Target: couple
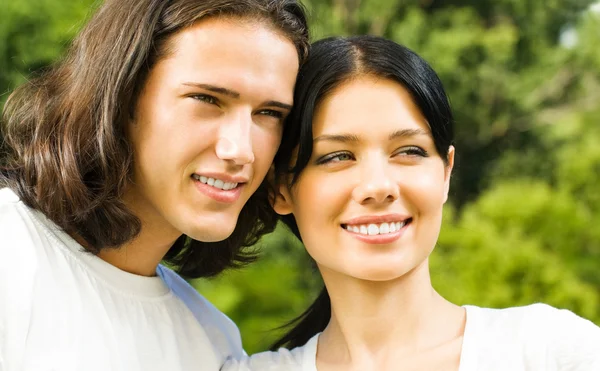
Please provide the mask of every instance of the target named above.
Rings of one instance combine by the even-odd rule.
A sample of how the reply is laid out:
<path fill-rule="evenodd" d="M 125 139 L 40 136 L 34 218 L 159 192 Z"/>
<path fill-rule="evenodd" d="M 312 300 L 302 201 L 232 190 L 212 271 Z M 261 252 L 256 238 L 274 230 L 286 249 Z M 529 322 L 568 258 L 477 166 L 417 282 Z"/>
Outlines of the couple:
<path fill-rule="evenodd" d="M 401 370 L 600 370 L 600 328 L 570 312 L 540 304 L 500 310 L 454 305 L 437 294 L 431 285 L 427 262 L 438 236 L 454 158 L 452 115 L 445 92 L 435 73 L 418 55 L 392 42 L 374 37 L 330 38 L 308 46 L 307 23 L 301 6 L 294 0 L 107 0 L 79 35 L 66 58 L 54 68 L 13 92 L 3 112 L 0 212 L 0 370 Z M 230 267 L 253 260 L 243 249 L 274 228 L 277 219 L 273 209 L 302 241 L 320 269 L 326 288 L 281 343 L 295 349 L 245 356 L 237 327 L 180 277 L 211 277 Z M 273 178 L 264 181 L 274 162 Z"/>

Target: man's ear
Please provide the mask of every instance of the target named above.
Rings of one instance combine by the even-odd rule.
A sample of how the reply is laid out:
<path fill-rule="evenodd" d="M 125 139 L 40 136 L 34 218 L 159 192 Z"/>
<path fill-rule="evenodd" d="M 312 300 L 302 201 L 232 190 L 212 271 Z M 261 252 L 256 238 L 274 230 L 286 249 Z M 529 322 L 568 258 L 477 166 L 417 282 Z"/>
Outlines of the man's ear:
<path fill-rule="evenodd" d="M 455 148 L 454 146 L 450 146 L 448 150 L 448 161 L 445 170 L 445 176 L 444 180 L 445 184 L 444 195 L 444 203 L 447 201 L 449 192 L 451 176 L 453 170 L 455 157 Z"/>
<path fill-rule="evenodd" d="M 276 213 L 281 215 L 285 215 L 289 214 L 293 212 L 293 204 L 290 191 L 286 184 L 279 184 L 275 189 L 275 193 L 274 197 L 272 201 L 272 206 Z"/>

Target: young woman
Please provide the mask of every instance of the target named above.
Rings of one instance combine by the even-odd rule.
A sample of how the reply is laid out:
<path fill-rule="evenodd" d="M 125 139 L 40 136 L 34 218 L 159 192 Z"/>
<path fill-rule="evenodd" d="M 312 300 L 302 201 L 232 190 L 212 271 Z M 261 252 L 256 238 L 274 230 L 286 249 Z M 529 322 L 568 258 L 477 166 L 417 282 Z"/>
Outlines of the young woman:
<path fill-rule="evenodd" d="M 12 93 L 3 111 L 0 174 L 0 256 L 0 369 L 4 371 L 29 370 L 218 370 L 227 356 L 243 354 L 238 328 L 199 295 L 181 277 L 158 263 L 165 259 L 186 277 L 206 277 L 253 259 L 242 250 L 275 226 L 263 181 L 281 141 L 284 120 L 292 106 L 295 78 L 309 46 L 304 10 L 296 0 L 106 0 L 79 35 L 64 60 Z"/>
<path fill-rule="evenodd" d="M 364 36 L 327 39 L 314 44 L 307 62 L 301 69 L 295 95 L 295 106 L 284 133 L 284 139 L 276 159 L 276 178 L 280 182 L 273 207 L 301 239 L 320 270 L 326 287 L 317 300 L 299 319 L 296 327 L 278 343 L 295 349 L 263 353 L 226 364 L 223 370 L 301 370 L 306 371 L 355 370 L 542 371 L 585 371 L 600 370 L 600 328 L 568 311 L 541 304 L 500 310 L 455 305 L 438 294 L 431 284 L 428 260 L 438 238 L 454 160 L 452 112 L 440 80 L 426 62 L 406 48 L 385 39 Z"/>

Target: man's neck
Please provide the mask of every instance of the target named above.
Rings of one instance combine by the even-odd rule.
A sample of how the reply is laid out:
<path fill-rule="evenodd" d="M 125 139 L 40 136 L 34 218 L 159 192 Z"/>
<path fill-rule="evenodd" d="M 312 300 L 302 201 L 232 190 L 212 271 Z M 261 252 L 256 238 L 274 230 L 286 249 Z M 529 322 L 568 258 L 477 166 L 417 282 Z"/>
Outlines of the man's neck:
<path fill-rule="evenodd" d="M 134 274 L 144 276 L 155 276 L 157 267 L 172 246 L 175 240 L 169 240 L 168 242 L 158 243 L 156 238 L 142 232 L 139 236 L 130 242 L 118 248 L 108 248 L 102 249 L 98 255 L 101 259 L 122 270 Z"/>

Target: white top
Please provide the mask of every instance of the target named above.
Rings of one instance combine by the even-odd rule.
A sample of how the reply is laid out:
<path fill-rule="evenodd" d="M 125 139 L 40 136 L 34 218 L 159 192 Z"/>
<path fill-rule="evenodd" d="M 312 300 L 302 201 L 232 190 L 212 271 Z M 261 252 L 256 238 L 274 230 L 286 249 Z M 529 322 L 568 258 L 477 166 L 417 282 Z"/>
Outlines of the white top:
<path fill-rule="evenodd" d="M 156 277 L 143 277 L 125 272 L 82 250 L 81 246 L 40 213 L 25 206 L 10 189 L 0 189 L 0 371 L 36 371 L 41 370 L 80 371 L 176 371 L 180 370 L 209 371 L 218 370 L 227 357 L 241 357 L 243 353 L 239 331 L 233 323 L 200 295 L 185 281 L 167 267 L 159 266 Z"/>
<path fill-rule="evenodd" d="M 559 310 L 544 304 L 536 304 L 528 306 L 504 309 L 492 309 L 466 306 L 467 318 L 461 354 L 459 371 L 600 371 L 600 328 L 589 321 L 577 316 L 568 310 Z M 303 346 L 291 350 L 281 349 L 277 352 L 266 352 L 243 358 L 239 361 L 231 360 L 224 365 L 223 371 L 316 371 L 316 358 L 318 338 L 318 333 Z"/>

